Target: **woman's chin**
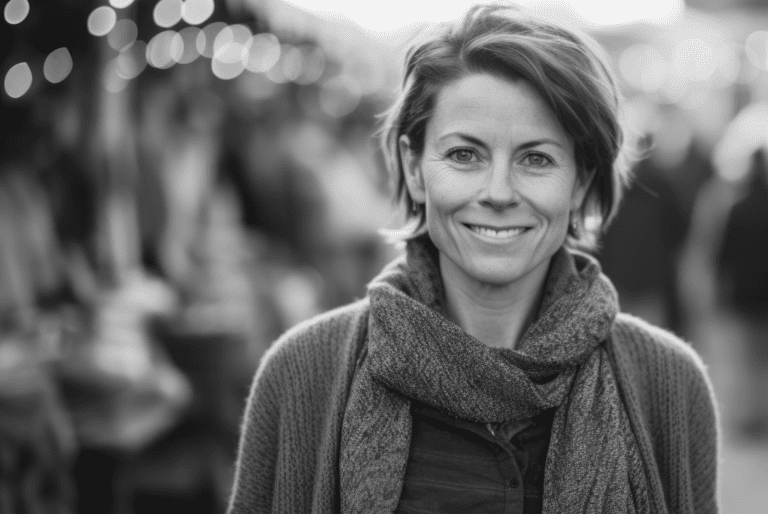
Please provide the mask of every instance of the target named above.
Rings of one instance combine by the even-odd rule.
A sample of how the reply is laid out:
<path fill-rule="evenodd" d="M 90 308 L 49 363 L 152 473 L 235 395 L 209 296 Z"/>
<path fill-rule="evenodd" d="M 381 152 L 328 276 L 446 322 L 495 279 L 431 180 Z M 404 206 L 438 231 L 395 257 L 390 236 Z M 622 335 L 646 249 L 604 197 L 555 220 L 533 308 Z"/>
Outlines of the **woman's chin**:
<path fill-rule="evenodd" d="M 517 259 L 503 258 L 486 258 L 475 259 L 470 266 L 464 270 L 465 274 L 475 281 L 487 286 L 498 287 L 507 287 L 517 283 L 529 275 L 536 266 L 531 266 Z"/>

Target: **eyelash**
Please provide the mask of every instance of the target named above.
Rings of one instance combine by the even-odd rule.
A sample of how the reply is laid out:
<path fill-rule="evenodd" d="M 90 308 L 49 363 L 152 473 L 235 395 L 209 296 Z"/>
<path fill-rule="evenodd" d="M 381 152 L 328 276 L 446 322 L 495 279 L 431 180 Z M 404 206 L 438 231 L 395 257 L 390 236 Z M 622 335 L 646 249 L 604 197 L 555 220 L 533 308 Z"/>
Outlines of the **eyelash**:
<path fill-rule="evenodd" d="M 451 149 L 447 154 L 447 157 L 452 158 L 456 162 L 466 164 L 474 161 L 460 161 L 455 159 L 456 154 L 460 152 L 467 152 L 471 154 L 476 158 L 476 153 L 474 149 L 467 147 L 459 147 Z M 554 162 L 552 158 L 545 154 L 540 152 L 533 151 L 528 153 L 524 156 L 524 160 L 531 157 L 541 157 L 546 161 L 542 164 L 536 165 L 530 165 L 536 167 L 541 167 L 553 164 Z"/>
<path fill-rule="evenodd" d="M 544 159 L 545 160 L 544 164 L 537 165 L 533 165 L 531 166 L 540 167 L 545 166 L 553 164 L 553 160 L 547 155 L 543 153 L 539 152 L 531 152 L 527 154 L 526 154 L 524 158 L 528 158 L 533 156 L 536 157 L 540 157 Z"/>
<path fill-rule="evenodd" d="M 466 152 L 471 153 L 473 157 L 477 157 L 475 150 L 471 148 L 467 147 L 458 147 L 450 150 L 446 155 L 450 158 L 459 163 L 466 164 L 474 161 L 460 161 L 455 158 L 456 154 L 460 152 Z"/>

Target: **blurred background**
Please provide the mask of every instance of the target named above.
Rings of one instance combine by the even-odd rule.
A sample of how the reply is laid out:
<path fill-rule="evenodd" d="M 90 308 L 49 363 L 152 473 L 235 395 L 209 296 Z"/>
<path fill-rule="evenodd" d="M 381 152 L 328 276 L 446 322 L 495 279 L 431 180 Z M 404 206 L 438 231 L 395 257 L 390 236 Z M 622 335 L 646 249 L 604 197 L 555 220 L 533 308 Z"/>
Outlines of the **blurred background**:
<path fill-rule="evenodd" d="M 0 169 L 0 513 L 224 512 L 232 478 L 239 423 L 250 381 L 263 353 L 283 330 L 315 314 L 365 295 L 365 283 L 398 252 L 377 231 L 400 226 L 375 136 L 379 117 L 395 96 L 405 50 L 429 24 L 459 16 L 472 2 L 397 0 L 377 2 L 250 0 L 9 0 L 0 23 L 2 94 Z M 597 257 L 619 290 L 622 307 L 691 341 L 708 365 L 720 406 L 724 431 L 721 473 L 723 512 L 762 513 L 768 504 L 768 16 L 768 0 L 648 0 L 641 2 L 527 2 L 528 8 L 584 29 L 604 45 L 627 100 L 625 116 L 631 138 L 646 151 L 635 167 L 635 182 Z"/>

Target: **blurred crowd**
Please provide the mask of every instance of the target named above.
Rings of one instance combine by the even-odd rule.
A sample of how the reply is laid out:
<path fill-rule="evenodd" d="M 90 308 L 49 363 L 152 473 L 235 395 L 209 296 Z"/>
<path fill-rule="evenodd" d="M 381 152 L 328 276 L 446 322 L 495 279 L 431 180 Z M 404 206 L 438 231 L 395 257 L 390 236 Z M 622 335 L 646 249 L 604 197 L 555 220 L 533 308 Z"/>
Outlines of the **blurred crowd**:
<path fill-rule="evenodd" d="M 236 1 L 60 0 L 41 10 L 23 0 L 7 2 L 2 31 L 2 140 L 0 148 L 0 512 L 223 512 L 229 492 L 240 420 L 250 382 L 262 354 L 282 331 L 313 315 L 364 295 L 366 282 L 398 252 L 378 234 L 378 228 L 399 226 L 375 137 L 378 118 L 397 84 L 402 49 L 409 38 L 401 34 L 378 40 L 356 28 L 304 14 L 279 2 Z M 707 12 L 690 9 L 672 26 L 631 25 L 589 29 L 608 51 L 627 98 L 626 121 L 639 153 L 632 186 L 597 258 L 619 291 L 622 308 L 689 339 L 711 365 L 713 344 L 738 347 L 742 405 L 726 421 L 734 437 L 768 442 L 768 30 L 768 5 L 749 8 Z"/>

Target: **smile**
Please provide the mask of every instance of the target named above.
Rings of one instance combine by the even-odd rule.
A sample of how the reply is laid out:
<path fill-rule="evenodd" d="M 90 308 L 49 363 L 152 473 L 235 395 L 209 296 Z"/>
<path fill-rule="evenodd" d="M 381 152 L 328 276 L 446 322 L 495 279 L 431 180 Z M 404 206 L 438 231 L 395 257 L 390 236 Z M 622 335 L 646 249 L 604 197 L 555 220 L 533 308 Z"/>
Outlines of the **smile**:
<path fill-rule="evenodd" d="M 470 230 L 478 234 L 488 237 L 500 239 L 512 237 L 521 234 L 528 229 L 525 227 L 518 227 L 498 230 L 476 225 L 466 225 Z"/>

